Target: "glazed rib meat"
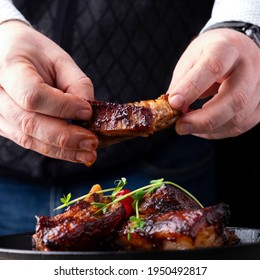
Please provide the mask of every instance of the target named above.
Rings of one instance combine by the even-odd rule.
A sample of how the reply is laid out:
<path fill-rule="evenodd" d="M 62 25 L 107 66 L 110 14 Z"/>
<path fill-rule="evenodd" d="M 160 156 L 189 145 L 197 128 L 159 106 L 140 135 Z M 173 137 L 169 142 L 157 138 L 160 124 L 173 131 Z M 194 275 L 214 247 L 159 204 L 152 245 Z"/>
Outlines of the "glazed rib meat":
<path fill-rule="evenodd" d="M 128 250 L 162 250 L 185 249 L 190 249 L 208 247 L 216 247 L 226 245 L 235 244 L 238 240 L 234 233 L 227 230 L 226 225 L 229 215 L 228 205 L 220 204 L 215 206 L 194 210 L 187 210 L 171 211 L 163 213 L 159 213 L 146 216 L 143 217 L 145 223 L 144 227 L 136 229 L 131 229 L 132 224 L 130 221 L 120 229 L 119 236 L 117 240 L 119 247 Z"/>
<path fill-rule="evenodd" d="M 143 199 L 141 204 L 139 207 L 139 213 L 146 216 L 151 215 L 155 215 L 155 214 L 181 210 L 194 210 L 202 208 L 190 197 L 181 190 L 174 186 L 166 184 L 164 184 L 159 188 L 152 194 L 146 194 Z"/>
<path fill-rule="evenodd" d="M 214 247 L 236 243 L 238 240 L 234 233 L 227 230 L 226 226 L 229 219 L 230 213 L 228 205 L 222 203 L 211 207 L 203 208 L 188 195 L 178 188 L 171 185 L 164 184 L 152 194 L 145 195 L 139 207 L 139 213 L 144 222 L 144 227 L 140 228 L 134 228 L 133 223 L 129 221 L 124 224 L 120 229 L 117 240 L 118 247 L 127 250 L 152 250 L 191 249 L 199 247 Z"/>
<path fill-rule="evenodd" d="M 226 227 L 229 217 L 229 209 L 227 205 L 223 203 L 214 206 L 203 208 L 187 194 L 181 190 L 171 185 L 163 184 L 152 193 L 148 192 L 144 195 L 140 201 L 139 212 L 140 217 L 143 221 L 143 225 L 137 227 L 133 226 L 133 221 L 126 218 L 126 211 L 122 204 L 118 201 L 109 205 L 104 213 L 101 211 L 97 212 L 99 208 L 92 202 L 106 204 L 111 202 L 111 198 L 105 197 L 97 192 L 102 188 L 98 185 L 94 185 L 88 197 L 79 201 L 64 212 L 53 217 L 43 216 L 37 217 L 36 233 L 33 236 L 33 244 L 34 250 L 49 251 L 119 250 L 157 250 L 190 249 L 201 247 L 208 247 L 234 244 L 239 241 L 235 234 Z"/>
<path fill-rule="evenodd" d="M 176 120 L 178 115 L 178 111 L 172 109 L 168 101 L 168 96 L 165 94 L 156 99 L 124 104 L 120 104 L 103 101 L 89 100 L 89 102 L 92 107 L 92 119 L 88 122 L 83 123 L 82 126 L 92 131 L 98 135 L 100 142 L 100 146 L 103 146 L 123 141 L 138 136 L 146 137 L 157 131 L 165 129 L 173 125 Z"/>
<path fill-rule="evenodd" d="M 125 220 L 125 210 L 121 203 L 114 203 L 104 215 L 101 211 L 98 215 L 94 214 L 100 209 L 90 204 L 93 202 L 108 203 L 108 201 L 101 195 L 94 192 L 87 198 L 78 202 L 74 205 L 68 208 L 66 212 L 57 215 L 52 218 L 47 216 L 43 216 L 37 217 L 36 233 L 33 236 L 33 249 L 41 251 L 70 251 L 99 250 L 105 250 L 107 246 L 111 245 L 111 239 Z M 98 190 L 98 189 L 95 185 L 95 189 Z"/>

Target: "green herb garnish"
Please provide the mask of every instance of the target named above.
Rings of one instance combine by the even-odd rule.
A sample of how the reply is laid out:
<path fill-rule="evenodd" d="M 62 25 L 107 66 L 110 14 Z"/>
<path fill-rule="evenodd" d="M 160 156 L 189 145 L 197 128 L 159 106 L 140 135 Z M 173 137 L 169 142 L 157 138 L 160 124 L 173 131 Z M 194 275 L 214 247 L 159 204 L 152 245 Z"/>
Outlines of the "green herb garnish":
<path fill-rule="evenodd" d="M 107 204 L 103 203 L 95 202 L 90 203 L 96 207 L 101 209 L 104 215 L 107 211 Z"/>
<path fill-rule="evenodd" d="M 70 193 L 66 195 L 63 195 L 62 199 L 61 197 L 60 200 L 65 206 L 68 206 L 71 198 L 71 193 Z"/>
<path fill-rule="evenodd" d="M 122 177 L 122 178 L 115 181 L 114 182 L 114 183 L 116 186 L 111 195 L 110 196 L 113 200 L 116 197 L 117 193 L 123 189 L 123 188 L 127 183 L 127 179 L 124 177 Z"/>
<path fill-rule="evenodd" d="M 122 177 L 121 179 L 114 182 L 115 186 L 114 188 L 106 189 L 95 192 L 100 194 L 102 193 L 111 192 L 111 194 L 107 196 L 113 200 L 108 203 L 92 202 L 92 205 L 96 206 L 98 209 L 94 214 L 101 212 L 106 213 L 109 206 L 113 204 L 121 201 L 130 196 L 134 199 L 132 206 L 136 215 L 130 216 L 129 220 L 131 224 L 128 235 L 128 240 L 132 239 L 131 238 L 131 231 L 138 228 L 143 228 L 145 225 L 145 221 L 140 217 L 139 210 L 139 204 L 143 197 L 147 194 L 151 194 L 164 184 L 172 185 L 181 190 L 191 198 L 203 209 L 203 206 L 191 193 L 177 184 L 169 181 L 164 181 L 163 178 L 155 180 L 151 180 L 149 184 L 134 190 L 124 195 L 117 197 L 116 196 L 123 188 L 127 183 L 126 178 Z M 91 193 L 84 195 L 73 200 L 71 200 L 71 192 L 66 197 L 65 195 L 60 199 L 63 204 L 54 209 L 55 210 L 61 209 L 70 205 L 91 195 Z"/>

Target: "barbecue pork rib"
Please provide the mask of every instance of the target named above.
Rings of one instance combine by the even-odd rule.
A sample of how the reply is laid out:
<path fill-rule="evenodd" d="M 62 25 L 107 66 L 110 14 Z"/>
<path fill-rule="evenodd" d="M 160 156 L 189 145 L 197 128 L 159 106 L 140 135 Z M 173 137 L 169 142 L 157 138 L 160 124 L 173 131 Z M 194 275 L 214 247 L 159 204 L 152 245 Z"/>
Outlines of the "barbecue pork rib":
<path fill-rule="evenodd" d="M 146 193 L 140 201 L 139 213 L 144 223 L 144 227 L 133 228 L 133 222 L 126 218 L 126 213 L 125 209 L 119 201 L 109 206 L 105 214 L 100 210 L 97 214 L 98 207 L 91 202 L 106 203 L 110 203 L 111 199 L 95 192 L 101 189 L 100 185 L 95 185 L 90 192 L 89 196 L 83 200 L 78 201 L 75 205 L 71 206 L 63 213 L 53 217 L 45 216 L 37 217 L 36 231 L 32 238 L 33 240 L 33 249 L 41 251 L 80 251 L 93 250 L 97 251 L 112 250 L 150 250 L 191 249 L 201 247 L 207 247 L 229 245 L 238 242 L 238 239 L 234 233 L 225 228 L 229 217 L 229 210 L 227 205 L 222 203 L 211 207 L 203 208 L 189 196 L 181 190 L 171 185 L 164 184 L 152 193 Z"/>
<path fill-rule="evenodd" d="M 117 240 L 118 247 L 127 250 L 171 250 L 178 249 L 178 250 L 221 246 L 234 244 L 238 242 L 238 239 L 234 233 L 226 228 L 226 224 L 229 217 L 229 213 L 228 206 L 223 203 L 217 205 L 205 208 L 194 210 L 186 210 L 172 211 L 161 213 L 147 215 L 141 215 L 144 222 L 144 227 L 140 228 L 131 228 L 133 223 L 131 222 L 126 223 L 120 230 Z"/>
<path fill-rule="evenodd" d="M 33 248 L 34 250 L 43 251 L 75 251 L 98 250 L 104 250 L 112 244 L 110 239 L 111 239 L 125 220 L 125 210 L 121 203 L 116 203 L 107 208 L 108 211 L 104 214 L 102 212 L 96 214 L 99 208 L 91 204 L 92 202 L 105 203 L 110 203 L 109 199 L 104 197 L 100 194 L 94 193 L 93 188 L 100 191 L 99 185 L 95 185 L 92 189 L 92 194 L 83 200 L 79 201 L 74 205 L 69 207 L 66 211 L 53 217 L 45 216 L 35 217 L 37 218 L 36 231 L 32 238 Z"/>
<path fill-rule="evenodd" d="M 88 101 L 92 107 L 92 117 L 90 121 L 81 123 L 82 126 L 95 133 L 96 133 L 99 139 L 99 145 L 104 146 L 116 143 L 139 136 L 146 137 L 158 131 L 168 128 L 174 124 L 178 116 L 179 112 L 172 109 L 168 101 L 168 96 L 165 94 L 154 100 L 147 100 L 138 102 L 122 104 L 108 102 L 95 100 L 88 100 Z"/>
<path fill-rule="evenodd" d="M 238 239 L 233 232 L 228 230 L 226 227 L 229 219 L 230 213 L 228 205 L 221 203 L 217 205 L 203 208 L 187 194 L 175 186 L 164 184 L 152 194 L 146 194 L 143 198 L 139 207 L 140 216 L 144 222 L 144 227 L 140 228 L 133 227 L 133 222 L 127 221 L 120 229 L 116 240 L 118 247 L 127 250 L 161 250 L 184 249 L 192 249 L 202 247 L 215 247 L 237 243 Z"/>
<path fill-rule="evenodd" d="M 199 204 L 193 199 L 180 189 L 172 185 L 167 184 L 163 184 L 160 188 L 157 189 L 154 193 L 150 194 L 147 193 L 143 198 L 139 207 L 139 213 L 144 216 L 153 215 L 172 211 L 185 210 L 196 210 L 201 208 Z"/>

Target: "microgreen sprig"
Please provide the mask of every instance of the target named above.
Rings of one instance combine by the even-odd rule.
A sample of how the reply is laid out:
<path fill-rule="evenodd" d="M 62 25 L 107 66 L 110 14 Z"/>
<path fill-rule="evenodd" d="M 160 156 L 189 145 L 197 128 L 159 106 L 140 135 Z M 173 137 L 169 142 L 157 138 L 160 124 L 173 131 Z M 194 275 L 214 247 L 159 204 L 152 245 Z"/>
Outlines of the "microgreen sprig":
<path fill-rule="evenodd" d="M 99 209 L 93 214 L 96 214 L 100 212 L 105 213 L 107 212 L 108 207 L 115 203 L 119 202 L 125 199 L 130 196 L 134 199 L 132 206 L 134 210 L 135 214 L 129 217 L 130 226 L 129 231 L 127 237 L 129 241 L 131 238 L 131 232 L 135 229 L 139 229 L 145 227 L 145 222 L 141 216 L 140 218 L 139 207 L 140 202 L 145 195 L 146 194 L 151 194 L 164 184 L 166 184 L 174 186 L 182 191 L 195 201 L 203 209 L 203 205 L 189 192 L 183 188 L 179 185 L 170 181 L 164 181 L 163 178 L 155 180 L 151 180 L 149 184 L 117 197 L 117 195 L 124 187 L 127 183 L 126 177 L 122 177 L 121 179 L 114 181 L 115 187 L 98 191 L 95 193 L 101 194 L 111 192 L 107 197 L 111 198 L 111 202 L 108 203 L 92 202 L 92 206 L 93 205 Z M 89 193 L 75 199 L 71 200 L 71 192 L 66 197 L 65 195 L 60 199 L 63 204 L 53 210 L 58 210 L 84 199 L 90 196 L 93 193 Z"/>
<path fill-rule="evenodd" d="M 132 205 L 135 210 L 135 216 L 130 216 L 129 220 L 131 223 L 127 237 L 128 240 L 132 239 L 131 238 L 131 232 L 136 228 L 143 228 L 145 224 L 144 220 L 140 217 L 139 210 L 139 204 L 140 200 L 144 197 L 145 193 L 146 193 L 150 192 L 152 188 L 150 189 L 149 189 L 145 192 L 144 190 L 140 190 L 140 191 L 132 195 L 134 201 L 132 204 Z"/>
<path fill-rule="evenodd" d="M 137 200 L 141 200 L 141 195 L 142 193 L 142 197 L 146 192 L 150 192 L 155 190 L 161 186 L 164 182 L 164 179 L 157 179 L 159 180 L 154 180 L 150 182 L 151 183 L 147 185 L 132 191 L 126 194 L 116 198 L 106 205 L 108 207 L 115 203 L 119 202 L 130 196 L 132 196 L 135 200 L 135 197 L 140 199 Z M 95 212 L 97 213 L 103 210 L 102 209 L 102 208 Z M 135 202 L 136 201 L 132 202 L 135 203 Z"/>
<path fill-rule="evenodd" d="M 70 193 L 66 195 L 63 195 L 62 199 L 61 197 L 60 200 L 64 205 L 68 206 L 71 198 L 71 193 Z"/>
<path fill-rule="evenodd" d="M 95 192 L 99 194 L 110 192 L 112 192 L 112 194 L 108 197 L 111 197 L 113 199 L 116 195 L 127 183 L 127 182 L 126 178 L 122 177 L 122 178 L 115 181 L 114 183 L 116 186 L 117 187 L 102 190 L 98 191 Z M 63 197 L 59 200 L 64 204 L 62 204 L 54 209 L 54 211 L 59 210 L 77 202 L 86 198 L 90 196 L 92 194 L 90 193 L 86 194 L 75 199 L 71 200 L 71 194 L 70 192 L 67 196 L 63 195 Z"/>
<path fill-rule="evenodd" d="M 122 189 L 127 183 L 126 178 L 122 177 L 122 179 L 114 181 L 115 187 L 113 188 L 106 189 L 95 192 L 99 194 L 109 192 L 113 192 L 108 196 L 113 200 L 107 204 L 96 202 L 92 202 L 92 205 L 95 205 L 98 209 L 94 214 L 101 212 L 106 213 L 108 207 L 115 203 L 119 202 L 130 196 L 135 200 L 132 205 L 135 212 L 135 216 L 131 216 L 128 220 L 132 223 L 129 230 L 128 236 L 128 240 L 132 239 L 131 238 L 131 230 L 138 228 L 143 228 L 145 224 L 144 220 L 140 217 L 139 210 L 139 203 L 147 192 L 149 195 L 164 184 L 172 185 L 181 190 L 190 197 L 203 209 L 203 206 L 191 193 L 177 184 L 170 181 L 164 181 L 163 178 L 155 180 L 151 180 L 149 184 L 134 190 L 122 196 L 116 197 L 117 193 L 122 190 Z M 78 198 L 71 201 L 71 192 L 67 195 L 60 199 L 63 204 L 53 210 L 61 209 L 70 205 L 91 195 L 91 192 Z"/>
<path fill-rule="evenodd" d="M 114 199 L 118 193 L 118 192 L 122 190 L 124 186 L 128 183 L 126 178 L 124 177 L 122 177 L 122 178 L 115 181 L 114 182 L 114 183 L 116 186 L 113 191 L 111 195 L 110 194 L 110 198 Z"/>

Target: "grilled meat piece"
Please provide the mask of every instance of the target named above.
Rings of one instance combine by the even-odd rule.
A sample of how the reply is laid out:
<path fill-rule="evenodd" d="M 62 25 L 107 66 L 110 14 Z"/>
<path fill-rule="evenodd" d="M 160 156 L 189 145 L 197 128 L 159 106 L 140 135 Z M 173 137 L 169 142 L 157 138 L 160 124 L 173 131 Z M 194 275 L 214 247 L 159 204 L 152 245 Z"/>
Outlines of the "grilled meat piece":
<path fill-rule="evenodd" d="M 239 241 L 234 232 L 228 230 L 226 227 L 229 217 L 229 209 L 227 205 L 223 203 L 211 207 L 203 208 L 185 193 L 181 190 L 171 185 L 164 184 L 152 194 L 146 193 L 140 202 L 139 213 L 141 218 L 145 226 L 135 226 L 133 221 L 127 220 L 125 208 L 119 201 L 109 205 L 106 214 L 101 211 L 97 213 L 98 207 L 91 202 L 98 202 L 108 204 L 112 200 L 97 193 L 102 188 L 98 185 L 93 186 L 88 197 L 78 202 L 73 206 L 69 207 L 64 213 L 59 214 L 52 218 L 47 216 L 38 217 L 36 231 L 33 237 L 34 250 L 49 251 L 73 251 L 96 250 L 152 250 L 191 249 L 201 247 L 209 247 L 235 244 Z"/>
<path fill-rule="evenodd" d="M 103 101 L 89 100 L 89 102 L 92 107 L 92 117 L 90 121 L 82 123 L 81 125 L 97 134 L 99 138 L 99 142 L 100 146 L 104 146 L 120 142 L 138 136 L 146 137 L 157 131 L 168 128 L 174 124 L 178 115 L 178 111 L 172 109 L 168 101 L 168 96 L 165 94 L 156 99 L 124 104 L 120 104 Z"/>
<path fill-rule="evenodd" d="M 229 210 L 227 205 L 222 203 L 215 206 L 194 210 L 169 211 L 169 212 L 153 214 L 142 217 L 145 224 L 143 228 L 131 228 L 133 224 L 132 222 L 126 223 L 120 230 L 117 240 L 119 247 L 128 250 L 155 250 L 190 249 L 202 247 L 215 247 L 225 245 L 229 245 L 238 242 L 236 235 L 225 227 L 229 216 Z"/>
<path fill-rule="evenodd" d="M 135 106 L 140 106 L 148 109 L 152 112 L 153 118 L 153 129 L 151 133 L 165 129 L 173 125 L 175 122 L 179 114 L 179 111 L 173 109 L 170 105 L 168 101 L 168 95 L 164 94 L 158 98 L 154 100 L 147 100 L 131 103 Z"/>
<path fill-rule="evenodd" d="M 201 208 L 198 203 L 194 201 L 191 197 L 178 188 L 172 185 L 164 184 L 159 188 L 152 194 L 146 194 L 143 199 L 139 207 L 139 213 L 143 215 L 148 215 L 152 214 L 163 213 L 171 211 L 186 210 L 195 210 Z"/>
<path fill-rule="evenodd" d="M 33 244 L 34 250 L 47 251 L 75 251 L 94 250 L 111 248 L 111 240 L 125 219 L 125 210 L 121 203 L 116 203 L 109 207 L 107 212 L 103 215 L 102 211 L 98 214 L 95 212 L 100 209 L 90 203 L 95 202 L 108 203 L 109 201 L 100 194 L 94 193 L 87 198 L 78 202 L 74 205 L 70 207 L 64 213 L 59 214 L 52 218 L 47 216 L 43 216 L 37 217 L 36 233 L 33 236 Z"/>

